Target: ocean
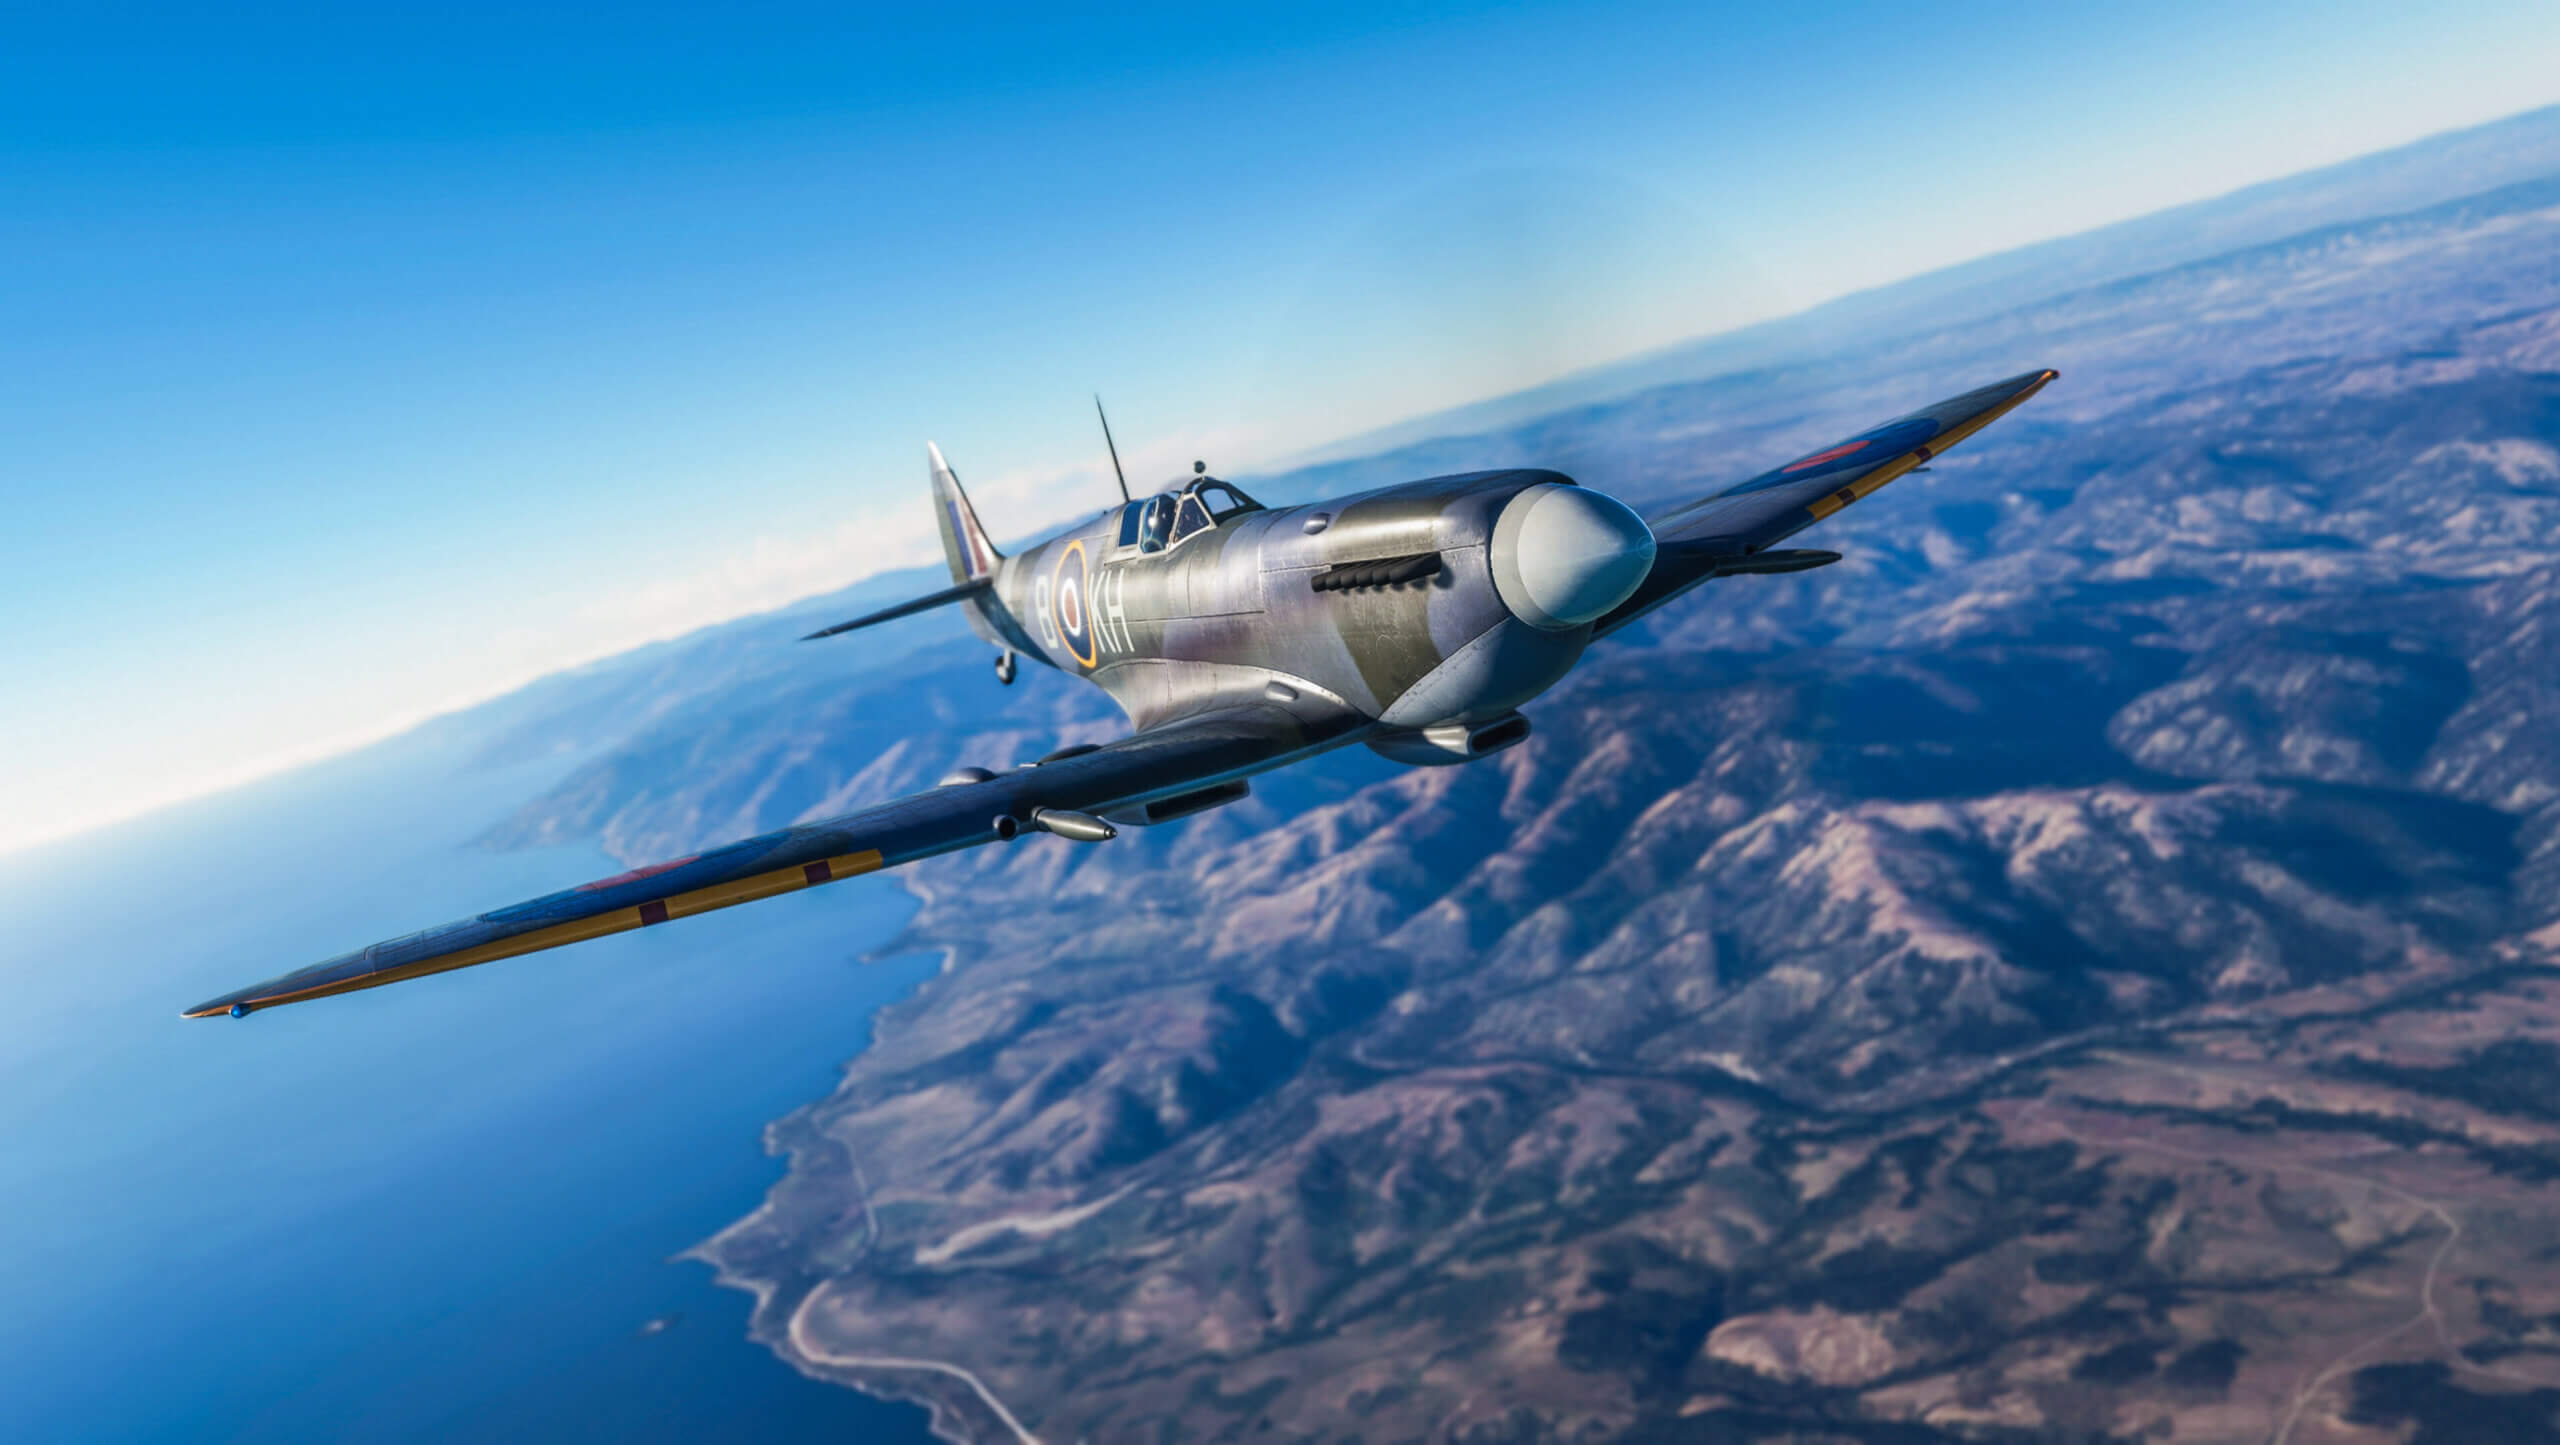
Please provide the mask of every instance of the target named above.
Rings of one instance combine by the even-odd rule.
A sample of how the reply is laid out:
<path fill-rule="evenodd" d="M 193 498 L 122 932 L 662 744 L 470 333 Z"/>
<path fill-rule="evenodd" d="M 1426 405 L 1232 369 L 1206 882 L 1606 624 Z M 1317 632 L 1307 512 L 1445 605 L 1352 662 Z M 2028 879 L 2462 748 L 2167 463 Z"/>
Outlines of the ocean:
<path fill-rule="evenodd" d="M 470 840 L 579 761 L 482 766 L 480 730 L 453 719 L 360 753 L 70 841 L 0 857 L 0 1373 L 0 1437 L 13 1441 L 548 1439 L 924 1442 L 923 1412 L 803 1378 L 744 1336 L 749 1300 L 676 1255 L 755 1207 L 782 1167 L 760 1147 L 764 1123 L 827 1092 L 839 1066 L 869 1040 L 870 1015 L 930 972 L 927 958 L 856 962 L 895 933 L 911 905 L 891 883 L 859 880 L 574 948 L 233 1020 L 182 1021 L 182 1007 L 352 947 L 621 870 L 592 846 L 493 854 Z"/>

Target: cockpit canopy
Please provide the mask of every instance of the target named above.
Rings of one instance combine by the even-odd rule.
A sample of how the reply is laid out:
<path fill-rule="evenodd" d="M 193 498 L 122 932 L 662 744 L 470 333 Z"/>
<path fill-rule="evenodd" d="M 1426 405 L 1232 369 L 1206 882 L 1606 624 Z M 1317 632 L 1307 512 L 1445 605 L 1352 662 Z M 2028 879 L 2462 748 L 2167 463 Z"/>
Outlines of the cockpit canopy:
<path fill-rule="evenodd" d="M 1262 509 L 1262 505 L 1228 482 L 1202 476 L 1177 493 L 1165 493 L 1128 503 L 1122 514 L 1118 544 L 1137 547 L 1143 554 L 1163 551 L 1239 515 Z"/>

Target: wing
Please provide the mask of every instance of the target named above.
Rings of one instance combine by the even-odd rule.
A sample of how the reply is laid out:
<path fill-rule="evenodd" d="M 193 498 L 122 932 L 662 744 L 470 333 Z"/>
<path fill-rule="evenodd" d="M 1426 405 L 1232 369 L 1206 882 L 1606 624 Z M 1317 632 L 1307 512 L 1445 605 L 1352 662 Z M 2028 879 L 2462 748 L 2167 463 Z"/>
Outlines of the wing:
<path fill-rule="evenodd" d="M 1014 836 L 1042 808 L 1089 812 L 1174 800 L 1348 741 L 1362 724 L 1351 714 L 1310 718 L 1273 705 L 1256 704 L 1199 714 L 1096 748 L 1066 750 L 1041 764 L 942 787 L 837 818 L 796 826 L 387 941 L 216 998 L 185 1011 L 186 1017 L 241 1016 L 258 1009 L 392 983 L 570 944 L 831 882 Z"/>
<path fill-rule="evenodd" d="M 1656 567 L 1636 593 L 1597 624 L 1596 635 L 1614 631 L 1707 579 L 1728 573 L 1800 570 L 1838 559 L 1835 553 L 1813 551 L 1767 552 L 1775 543 L 1826 518 L 1948 450 L 2026 400 L 2059 375 L 2048 369 L 2022 374 L 1896 418 L 1706 498 L 1681 505 L 1647 519 L 1658 540 Z"/>

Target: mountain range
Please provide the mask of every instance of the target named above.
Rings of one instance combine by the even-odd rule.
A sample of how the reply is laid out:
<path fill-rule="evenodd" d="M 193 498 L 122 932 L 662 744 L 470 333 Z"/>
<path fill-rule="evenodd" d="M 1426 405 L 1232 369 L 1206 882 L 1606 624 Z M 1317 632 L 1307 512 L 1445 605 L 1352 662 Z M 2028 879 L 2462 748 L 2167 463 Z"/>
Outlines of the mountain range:
<path fill-rule="evenodd" d="M 1099 847 L 1040 839 L 936 861 L 899 876 L 923 902 L 898 947 L 941 950 L 943 972 L 887 1012 L 834 1093 L 774 1124 L 792 1169 L 765 1205 L 701 1251 L 757 1300 L 756 1334 L 806 1372 L 929 1404 L 951 1438 L 1402 1441 L 2454 1440 L 2560 1438 L 2560 322 L 2560 109 L 1966 267 L 1410 429 L 1251 486 L 1276 501 L 1481 466 L 1550 465 L 1652 510 L 1977 381 L 2050 364 L 2063 380 L 1960 452 L 1824 524 L 1836 567 L 1720 581 L 1604 645 L 1530 712 L 1531 742 L 1466 767 L 1407 771 L 1361 752 L 1261 779 L 1246 802 Z M 897 576 L 555 679 L 514 698 L 492 760 L 569 748 L 593 757 L 486 837 L 493 848 L 593 839 L 634 865 L 920 789 L 957 764 L 1001 766 L 1125 730 L 1102 696 L 1045 673 L 999 689 L 982 648 L 933 621 L 801 649 L 791 635 L 914 584 Z"/>

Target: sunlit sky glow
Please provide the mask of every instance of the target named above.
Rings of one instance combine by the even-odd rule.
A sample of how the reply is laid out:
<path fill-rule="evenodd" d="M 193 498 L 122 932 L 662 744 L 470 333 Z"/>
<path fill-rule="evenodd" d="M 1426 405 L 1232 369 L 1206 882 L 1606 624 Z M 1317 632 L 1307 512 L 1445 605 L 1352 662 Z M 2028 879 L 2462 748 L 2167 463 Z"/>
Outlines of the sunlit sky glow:
<path fill-rule="evenodd" d="M 1109 397 L 1135 473 L 1168 476 L 1195 455 L 1235 473 L 1353 433 L 1920 272 L 2560 99 L 2560 8 L 2327 4 L 1655 6 L 1582 4 L 975 12 L 768 6 L 568 13 L 105 10 L 0 21 L 0 698 L 0 851 L 98 824 L 351 746 L 554 670 L 931 556 L 921 447 L 939 440 L 1000 534 L 1015 535 L 1110 495 L 1088 394 Z"/>

